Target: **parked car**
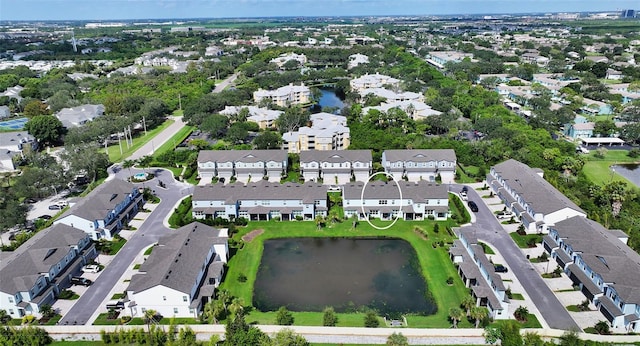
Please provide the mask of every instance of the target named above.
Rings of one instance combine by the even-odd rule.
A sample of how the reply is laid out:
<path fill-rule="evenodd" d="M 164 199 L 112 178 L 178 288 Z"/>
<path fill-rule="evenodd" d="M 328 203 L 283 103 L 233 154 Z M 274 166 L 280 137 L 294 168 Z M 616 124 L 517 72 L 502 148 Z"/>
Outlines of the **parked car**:
<path fill-rule="evenodd" d="M 86 265 L 81 268 L 81 269 L 83 272 L 94 273 L 98 273 L 101 269 L 99 265 L 91 264 L 90 265 Z"/>
<path fill-rule="evenodd" d="M 507 273 L 508 271 L 508 270 L 505 266 L 501 265 L 495 265 L 494 268 L 495 272 L 500 273 Z"/>
<path fill-rule="evenodd" d="M 468 205 L 471 211 L 474 212 L 478 212 L 479 210 L 477 204 L 473 201 L 468 201 Z"/>
<path fill-rule="evenodd" d="M 53 205 L 49 205 L 48 208 L 50 210 L 59 210 L 63 209 L 63 207 L 57 204 L 51 204 Z"/>
<path fill-rule="evenodd" d="M 25 203 L 32 204 L 37 203 L 37 200 L 33 198 L 27 198 L 26 200 L 25 198 Z"/>
<path fill-rule="evenodd" d="M 70 283 L 73 285 L 77 285 L 90 286 L 92 283 L 92 281 L 88 279 L 81 277 L 73 277 L 70 279 Z"/>
<path fill-rule="evenodd" d="M 107 310 L 123 310 L 125 306 L 124 307 L 124 302 L 120 300 L 109 300 L 111 301 L 107 302 L 106 307 Z"/>
<path fill-rule="evenodd" d="M 47 214 L 43 215 L 42 215 L 37 218 L 39 218 L 45 220 L 49 220 L 53 217 L 50 215 L 45 215 Z"/>
<path fill-rule="evenodd" d="M 460 196 L 463 201 L 467 201 L 468 199 L 467 193 L 465 191 L 461 191 L 459 195 L 460 195 Z"/>
<path fill-rule="evenodd" d="M 463 186 L 462 190 L 460 191 L 466 193 L 468 192 L 468 187 L 467 186 Z"/>
<path fill-rule="evenodd" d="M 509 218 L 516 216 L 512 213 L 507 211 L 503 211 L 495 215 L 499 219 L 511 219 Z"/>

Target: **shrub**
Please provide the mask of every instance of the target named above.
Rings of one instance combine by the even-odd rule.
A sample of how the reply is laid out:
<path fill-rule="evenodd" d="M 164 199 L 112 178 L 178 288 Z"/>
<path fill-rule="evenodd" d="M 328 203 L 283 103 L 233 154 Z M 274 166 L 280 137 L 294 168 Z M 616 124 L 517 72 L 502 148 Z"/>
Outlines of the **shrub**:
<path fill-rule="evenodd" d="M 632 158 L 636 158 L 640 157 L 640 149 L 636 148 L 630 149 L 627 155 Z"/>
<path fill-rule="evenodd" d="M 435 223 L 433 230 L 433 232 L 437 234 L 438 233 L 439 233 L 440 228 L 438 223 Z"/>
<path fill-rule="evenodd" d="M 452 285 L 454 282 L 454 278 L 451 276 L 449 276 L 446 281 L 446 282 L 448 285 Z"/>
<path fill-rule="evenodd" d="M 71 299 L 75 294 L 75 292 L 71 290 L 65 289 L 60 292 L 58 298 L 61 299 Z"/>
<path fill-rule="evenodd" d="M 294 318 L 290 311 L 287 310 L 286 307 L 283 306 L 278 309 L 276 317 L 276 323 L 279 325 L 292 325 L 294 322 Z"/>
<path fill-rule="evenodd" d="M 599 334 L 606 335 L 610 334 L 610 329 L 609 324 L 605 321 L 600 321 L 595 324 L 594 328 Z"/>
<path fill-rule="evenodd" d="M 247 276 L 244 274 L 242 273 L 238 275 L 238 281 L 242 283 L 246 282 L 247 280 Z"/>
<path fill-rule="evenodd" d="M 323 310 L 323 326 L 334 326 L 337 324 L 338 320 L 337 316 L 334 311 L 333 307 L 328 307 Z"/>
<path fill-rule="evenodd" d="M 32 324 L 36 319 L 34 315 L 25 315 L 22 319 L 22 323 L 23 325 Z"/>
<path fill-rule="evenodd" d="M 380 325 L 378 324 L 380 323 L 376 314 L 374 310 L 369 310 L 366 314 L 364 320 L 364 326 L 368 328 L 376 328 Z"/>

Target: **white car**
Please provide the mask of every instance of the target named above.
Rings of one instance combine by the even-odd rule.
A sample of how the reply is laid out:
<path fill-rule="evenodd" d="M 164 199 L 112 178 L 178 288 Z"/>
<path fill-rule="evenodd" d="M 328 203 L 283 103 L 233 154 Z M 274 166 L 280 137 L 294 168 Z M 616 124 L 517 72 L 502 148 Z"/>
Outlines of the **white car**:
<path fill-rule="evenodd" d="M 87 265 L 82 267 L 82 271 L 84 272 L 93 273 L 97 273 L 101 270 L 100 266 L 93 264 L 91 265 Z"/>
<path fill-rule="evenodd" d="M 500 219 L 510 219 L 510 218 L 515 216 L 514 214 L 506 211 L 504 211 L 497 214 L 496 215 L 497 218 Z"/>

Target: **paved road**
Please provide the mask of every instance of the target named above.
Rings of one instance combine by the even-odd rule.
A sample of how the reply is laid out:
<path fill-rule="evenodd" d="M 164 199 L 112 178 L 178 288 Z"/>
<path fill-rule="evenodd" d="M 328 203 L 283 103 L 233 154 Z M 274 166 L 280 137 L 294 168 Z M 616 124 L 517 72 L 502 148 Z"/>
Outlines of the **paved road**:
<path fill-rule="evenodd" d="M 215 87 L 212 93 L 219 93 L 230 85 L 237 79 L 238 75 L 237 73 L 233 74 L 222 81 L 217 85 Z"/>
<path fill-rule="evenodd" d="M 127 159 L 132 160 L 136 160 L 142 157 L 147 155 L 151 155 L 161 146 L 170 139 L 181 129 L 186 125 L 182 120 L 182 117 L 169 117 L 176 121 L 161 132 L 135 152 Z"/>
<path fill-rule="evenodd" d="M 487 242 L 494 246 L 504 258 L 509 269 L 513 272 L 548 324 L 550 328 L 568 330 L 581 330 L 548 286 L 505 230 L 492 212 L 473 188 L 469 188 L 468 195 L 470 200 L 475 201 L 478 206 L 479 210 L 476 214 L 476 221 L 473 226 L 478 229 L 477 238 Z M 460 191 L 462 185 L 453 185 L 452 190 L 456 192 Z"/>
<path fill-rule="evenodd" d="M 181 198 L 192 193 L 193 186 L 185 183 L 175 181 L 171 172 L 164 170 L 151 168 L 157 177 L 144 184 L 154 189 L 161 202 L 139 229 L 135 233 L 114 258 L 97 280 L 86 291 L 60 322 L 60 324 L 86 324 L 94 312 L 98 309 L 109 293 L 135 258 L 143 249 L 156 242 L 159 237 L 171 231 L 163 225 L 164 218 L 172 212 L 175 205 Z M 114 179 L 125 179 L 129 174 L 128 170 L 120 170 Z M 166 184 L 166 188 L 158 188 L 158 179 Z M 143 170 L 137 169 L 132 169 L 133 174 Z"/>

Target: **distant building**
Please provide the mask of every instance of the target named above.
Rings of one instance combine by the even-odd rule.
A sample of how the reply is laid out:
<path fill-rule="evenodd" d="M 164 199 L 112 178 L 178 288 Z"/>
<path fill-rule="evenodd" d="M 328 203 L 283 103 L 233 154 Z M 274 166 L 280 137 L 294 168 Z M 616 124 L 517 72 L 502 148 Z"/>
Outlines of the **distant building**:
<path fill-rule="evenodd" d="M 312 125 L 300 127 L 297 131 L 289 132 L 284 133 L 282 137 L 283 141 L 282 148 L 286 150 L 290 153 L 298 153 L 305 150 L 343 150 L 348 148 L 350 144 L 350 131 L 347 125 L 347 121 L 346 117 L 322 112 L 323 113 L 312 114 L 310 118 Z"/>
<path fill-rule="evenodd" d="M 291 105 L 302 104 L 307 104 L 311 102 L 311 92 L 309 88 L 303 85 L 298 86 L 292 84 L 279 88 L 275 90 L 269 90 L 259 89 L 253 93 L 254 100 L 257 104 L 266 98 L 278 106 L 283 107 L 287 107 Z"/>
<path fill-rule="evenodd" d="M 80 106 L 71 108 L 64 108 L 54 115 L 61 121 L 66 128 L 79 127 L 92 120 L 103 115 L 105 110 L 104 106 L 100 104 L 95 105 L 88 104 Z"/>
<path fill-rule="evenodd" d="M 402 101 L 384 102 L 379 106 L 366 107 L 362 109 L 362 114 L 367 114 L 370 109 L 374 109 L 383 112 L 387 113 L 390 109 L 396 108 L 400 109 L 406 113 L 411 119 L 416 120 L 420 120 L 430 116 L 438 115 L 442 114 L 441 112 L 433 109 L 428 105 L 423 102 L 407 100 L 408 101 Z"/>
<path fill-rule="evenodd" d="M 350 85 L 353 91 L 360 93 L 362 91 L 366 89 L 377 88 L 382 88 L 385 86 L 389 86 L 393 88 L 399 87 L 400 80 L 389 76 L 383 75 L 377 73 L 373 75 L 369 74 L 351 80 Z"/>
<path fill-rule="evenodd" d="M 358 66 L 362 64 L 368 64 L 369 62 L 369 57 L 365 55 L 361 54 L 357 53 L 359 54 L 354 54 L 349 56 L 348 69 L 350 69 Z"/>
<path fill-rule="evenodd" d="M 243 108 L 247 108 L 249 112 L 249 115 L 246 120 L 257 123 L 260 129 L 270 129 L 275 128 L 275 121 L 285 112 L 277 110 L 270 110 L 266 108 L 262 108 L 254 106 L 227 106 L 219 113 L 223 115 L 230 116 L 237 115 Z"/>
<path fill-rule="evenodd" d="M 307 59 L 306 55 L 302 54 L 298 54 L 291 52 L 293 53 L 286 53 L 282 54 L 278 57 L 270 60 L 271 63 L 274 63 L 280 68 L 289 61 L 296 61 L 301 65 L 303 65 L 307 63 Z"/>
<path fill-rule="evenodd" d="M 474 54 L 468 53 L 463 53 L 455 51 L 431 51 L 427 56 L 427 61 L 433 65 L 439 68 L 444 68 L 445 64 L 449 62 L 457 63 L 460 62 L 466 58 L 472 59 Z"/>

